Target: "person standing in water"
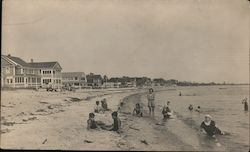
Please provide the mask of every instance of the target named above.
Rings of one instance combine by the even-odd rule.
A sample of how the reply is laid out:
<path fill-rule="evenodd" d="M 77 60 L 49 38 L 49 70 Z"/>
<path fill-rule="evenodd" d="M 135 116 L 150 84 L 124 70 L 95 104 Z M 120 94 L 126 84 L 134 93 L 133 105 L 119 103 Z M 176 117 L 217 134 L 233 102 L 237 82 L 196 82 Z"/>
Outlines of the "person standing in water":
<path fill-rule="evenodd" d="M 147 96 L 148 102 L 149 113 L 151 116 L 151 113 L 154 117 L 154 110 L 155 106 L 154 99 L 155 101 L 155 96 L 153 88 L 151 88 L 150 87 L 149 92 Z"/>
<path fill-rule="evenodd" d="M 247 98 L 245 98 L 242 100 L 242 104 L 244 104 L 244 110 L 247 111 L 248 111 L 248 105 Z"/>

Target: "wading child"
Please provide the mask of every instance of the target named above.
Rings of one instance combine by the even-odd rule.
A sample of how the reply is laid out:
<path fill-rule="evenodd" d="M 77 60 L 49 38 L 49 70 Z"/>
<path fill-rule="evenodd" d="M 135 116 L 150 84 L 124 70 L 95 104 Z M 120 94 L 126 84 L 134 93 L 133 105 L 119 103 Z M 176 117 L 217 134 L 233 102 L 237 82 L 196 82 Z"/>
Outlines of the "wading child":
<path fill-rule="evenodd" d="M 201 111 L 201 107 L 199 105 L 195 111 L 200 113 Z"/>
<path fill-rule="evenodd" d="M 167 102 L 167 103 L 163 108 L 162 112 L 164 119 L 169 119 L 172 115 L 172 113 L 169 107 L 170 103 L 170 101 Z"/>
<path fill-rule="evenodd" d="M 193 105 L 191 103 L 188 108 L 190 110 L 188 111 L 193 111 Z"/>
<path fill-rule="evenodd" d="M 247 98 L 246 98 L 242 100 L 242 104 L 244 104 L 244 110 L 247 111 L 248 111 L 248 105 Z"/>
<path fill-rule="evenodd" d="M 212 137 L 215 137 L 216 134 L 223 135 L 224 135 L 224 131 L 223 133 L 219 128 L 216 127 L 215 122 L 216 121 L 213 121 L 211 116 L 210 115 L 206 115 L 205 118 L 205 120 L 201 123 L 200 128 L 201 126 L 201 131 Z"/>
<path fill-rule="evenodd" d="M 103 108 L 101 106 L 99 101 L 96 101 L 96 106 L 94 108 L 94 112 L 97 113 L 103 112 Z"/>
<path fill-rule="evenodd" d="M 133 111 L 133 115 L 141 117 L 143 116 L 142 109 L 142 108 L 138 102 L 136 105 L 136 106 Z"/>

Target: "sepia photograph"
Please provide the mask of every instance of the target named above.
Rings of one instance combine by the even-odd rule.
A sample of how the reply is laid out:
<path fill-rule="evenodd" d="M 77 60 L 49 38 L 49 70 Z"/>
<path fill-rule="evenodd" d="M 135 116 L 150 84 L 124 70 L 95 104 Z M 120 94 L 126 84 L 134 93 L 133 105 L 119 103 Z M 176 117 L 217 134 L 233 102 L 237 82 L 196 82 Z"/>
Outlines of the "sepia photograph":
<path fill-rule="evenodd" d="M 202 151 L 249 152 L 249 100 L 250 18 L 250 4 L 248 0 L 2 0 L 1 69 L 1 87 L 0 114 L 1 118 L 0 133 L 0 149 L 5 150 L 50 150 L 105 151 Z"/>

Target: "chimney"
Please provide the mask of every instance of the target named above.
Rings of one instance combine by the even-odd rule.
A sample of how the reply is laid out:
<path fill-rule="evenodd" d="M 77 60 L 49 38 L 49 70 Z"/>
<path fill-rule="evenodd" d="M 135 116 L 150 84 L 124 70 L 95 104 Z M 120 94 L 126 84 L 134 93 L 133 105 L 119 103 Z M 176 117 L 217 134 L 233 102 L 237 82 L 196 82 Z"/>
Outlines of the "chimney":
<path fill-rule="evenodd" d="M 33 63 L 33 59 L 31 59 L 31 63 Z"/>

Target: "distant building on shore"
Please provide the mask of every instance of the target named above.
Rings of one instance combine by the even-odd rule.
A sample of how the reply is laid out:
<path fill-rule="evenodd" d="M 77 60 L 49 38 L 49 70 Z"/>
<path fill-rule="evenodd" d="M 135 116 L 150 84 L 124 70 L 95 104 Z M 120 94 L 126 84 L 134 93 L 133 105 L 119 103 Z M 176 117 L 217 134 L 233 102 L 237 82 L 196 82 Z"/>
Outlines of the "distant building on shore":
<path fill-rule="evenodd" d="M 62 75 L 62 82 L 63 86 L 79 87 L 83 87 L 87 86 L 87 80 L 86 76 L 84 72 L 63 72 Z"/>
<path fill-rule="evenodd" d="M 9 55 L 1 55 L 1 87 L 20 88 L 31 88 L 46 87 L 50 85 L 54 88 L 61 88 L 62 84 L 62 77 L 61 72 L 62 68 L 58 62 L 34 62 L 32 58 L 30 62 L 26 62 L 20 58 Z"/>
<path fill-rule="evenodd" d="M 91 73 L 86 76 L 87 81 L 87 85 L 93 88 L 101 88 L 103 83 L 103 80 L 101 75 L 97 75 L 95 74 Z"/>

